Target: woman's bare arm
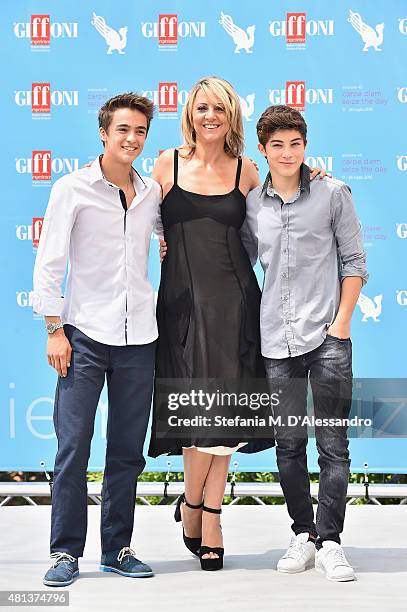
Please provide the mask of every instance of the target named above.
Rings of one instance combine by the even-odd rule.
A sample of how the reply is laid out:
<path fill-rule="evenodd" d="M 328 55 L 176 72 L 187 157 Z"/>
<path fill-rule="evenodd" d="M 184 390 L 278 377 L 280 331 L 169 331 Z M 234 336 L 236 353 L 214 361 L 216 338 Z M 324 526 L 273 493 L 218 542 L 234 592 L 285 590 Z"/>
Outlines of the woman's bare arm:
<path fill-rule="evenodd" d="M 253 189 L 261 184 L 261 183 L 258 171 L 252 160 L 246 157 L 243 157 L 242 162 L 242 169 L 240 181 L 240 189 L 245 196 Z"/>

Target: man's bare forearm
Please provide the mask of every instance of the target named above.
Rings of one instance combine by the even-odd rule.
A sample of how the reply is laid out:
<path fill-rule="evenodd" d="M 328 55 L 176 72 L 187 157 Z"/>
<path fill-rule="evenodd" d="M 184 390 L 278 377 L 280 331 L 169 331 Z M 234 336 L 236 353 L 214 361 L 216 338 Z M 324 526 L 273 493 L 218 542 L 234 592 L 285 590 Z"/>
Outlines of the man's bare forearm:
<path fill-rule="evenodd" d="M 341 289 L 341 297 L 338 312 L 335 320 L 345 323 L 350 323 L 352 316 L 358 300 L 363 283 L 362 277 L 345 277 L 342 282 Z"/>
<path fill-rule="evenodd" d="M 363 282 L 362 277 L 345 277 L 342 282 L 341 291 L 341 297 L 338 312 L 334 321 L 328 330 L 328 334 L 343 339 L 350 337 L 350 325 L 353 312 L 360 294 L 360 292 Z"/>

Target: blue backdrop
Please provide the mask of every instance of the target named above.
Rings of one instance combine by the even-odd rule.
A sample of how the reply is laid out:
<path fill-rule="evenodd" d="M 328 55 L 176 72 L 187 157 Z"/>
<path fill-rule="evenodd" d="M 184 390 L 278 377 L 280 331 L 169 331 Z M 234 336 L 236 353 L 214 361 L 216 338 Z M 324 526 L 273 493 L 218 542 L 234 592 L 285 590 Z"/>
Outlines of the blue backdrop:
<path fill-rule="evenodd" d="M 232 81 L 241 97 L 245 119 L 246 153 L 258 161 L 262 176 L 266 170 L 263 158 L 257 154 L 255 124 L 262 110 L 270 104 L 287 103 L 303 110 L 309 128 L 308 163 L 321 166 L 350 184 L 364 231 L 370 278 L 353 321 L 354 372 L 357 377 L 406 377 L 407 280 L 405 270 L 407 219 L 405 201 L 407 161 L 406 128 L 407 92 L 405 53 L 407 42 L 407 6 L 403 0 L 380 1 L 354 0 L 347 2 L 253 0 L 248 3 L 225 0 L 213 2 L 124 0 L 120 2 L 83 0 L 79 3 L 23 0 L 17 3 L 3 3 L 1 12 L 2 68 L 3 197 L 2 286 L 0 469 L 36 470 L 43 458 L 51 469 L 56 448 L 52 422 L 52 406 L 56 375 L 46 363 L 44 322 L 32 316 L 32 271 L 36 247 L 52 181 L 98 156 L 100 149 L 97 126 L 97 109 L 110 96 L 133 89 L 155 100 L 157 112 L 142 156 L 135 162 L 138 170 L 149 175 L 160 150 L 180 144 L 180 114 L 193 82 L 205 75 L 216 74 Z M 372 470 L 406 472 L 406 440 L 352 440 L 353 469 L 359 469 L 366 460 Z M 103 467 L 107 400 L 103 393 L 97 418 L 90 468 Z M 274 450 L 253 456 L 235 455 L 241 470 L 274 470 Z M 159 281 L 157 243 L 153 240 L 150 261 L 150 275 L 156 289 Z M 148 461 L 148 469 L 166 469 L 167 457 Z M 310 449 L 310 468 L 316 467 L 315 449 Z M 171 459 L 173 469 L 181 467 L 180 458 Z"/>

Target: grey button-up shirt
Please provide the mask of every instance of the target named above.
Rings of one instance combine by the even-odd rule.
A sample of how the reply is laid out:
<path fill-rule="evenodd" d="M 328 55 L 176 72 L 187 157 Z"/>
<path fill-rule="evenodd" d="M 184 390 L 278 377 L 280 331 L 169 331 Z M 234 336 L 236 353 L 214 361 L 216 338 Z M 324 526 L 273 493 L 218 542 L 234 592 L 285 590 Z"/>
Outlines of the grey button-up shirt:
<path fill-rule="evenodd" d="M 264 273 L 264 280 L 261 307 L 261 343 L 263 356 L 271 358 L 282 358 L 304 354 L 320 346 L 325 338 L 327 330 L 334 320 L 339 307 L 341 282 L 346 276 L 359 276 L 365 283 L 368 277 L 360 224 L 357 218 L 349 187 L 341 181 L 327 177 L 310 181 L 310 170 L 304 163 L 301 168 L 301 181 L 298 191 L 287 203 L 274 191 L 269 173 L 264 184 L 248 193 L 246 222 L 242 230 L 242 238 L 253 262 L 259 257 Z"/>

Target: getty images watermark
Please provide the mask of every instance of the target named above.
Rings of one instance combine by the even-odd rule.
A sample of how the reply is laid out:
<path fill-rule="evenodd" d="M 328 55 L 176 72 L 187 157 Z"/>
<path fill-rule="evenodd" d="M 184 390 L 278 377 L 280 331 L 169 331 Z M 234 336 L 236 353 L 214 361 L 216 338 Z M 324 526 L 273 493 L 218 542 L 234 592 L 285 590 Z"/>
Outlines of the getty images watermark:
<path fill-rule="evenodd" d="M 313 437 L 320 428 L 325 428 L 329 435 L 346 435 L 351 438 L 392 438 L 407 437 L 407 379 L 368 379 L 338 380 L 334 378 L 314 378 L 309 379 L 275 379 L 267 381 L 263 379 L 241 380 L 205 380 L 157 379 L 156 384 L 156 398 L 155 425 L 157 436 L 183 440 L 194 438 L 248 441 L 255 439 L 272 439 L 284 433 L 292 437 Z"/>
<path fill-rule="evenodd" d="M 170 415 L 167 420 L 169 427 L 178 428 L 190 427 L 207 428 L 218 427 L 223 428 L 234 427 L 249 428 L 296 427 L 302 427 L 306 426 L 315 427 L 371 427 L 373 423 L 372 419 L 355 416 L 351 418 L 325 417 L 319 418 L 314 415 L 276 414 L 273 410 L 270 414 L 262 416 L 257 415 L 251 416 L 244 416 L 237 414 L 230 416 L 219 414 L 212 416 L 201 414 L 186 416 Z M 190 408 L 192 413 L 198 410 L 206 412 L 216 411 L 220 408 L 246 408 L 253 411 L 280 406 L 280 395 L 284 392 L 266 393 L 247 393 L 223 392 L 218 389 L 214 392 L 207 392 L 201 389 L 193 389 L 189 392 L 169 393 L 168 398 L 168 410 L 173 412 L 186 408 Z"/>
<path fill-rule="evenodd" d="M 225 392 L 218 389 L 214 392 L 208 392 L 201 389 L 193 389 L 189 392 L 169 393 L 168 398 L 168 411 L 179 411 L 183 408 L 189 409 L 196 414 L 187 416 L 169 415 L 167 421 L 169 427 L 184 428 L 207 428 L 218 427 L 222 428 L 235 427 L 260 427 L 264 419 L 256 415 L 250 418 L 236 414 L 232 416 L 230 413 L 232 409 L 242 408 L 254 411 L 280 405 L 279 393 L 267 394 L 269 393 Z M 215 414 L 210 416 L 202 413 L 214 412 L 220 409 L 226 409 L 227 414 Z M 273 425 L 269 421 L 269 426 Z"/>

